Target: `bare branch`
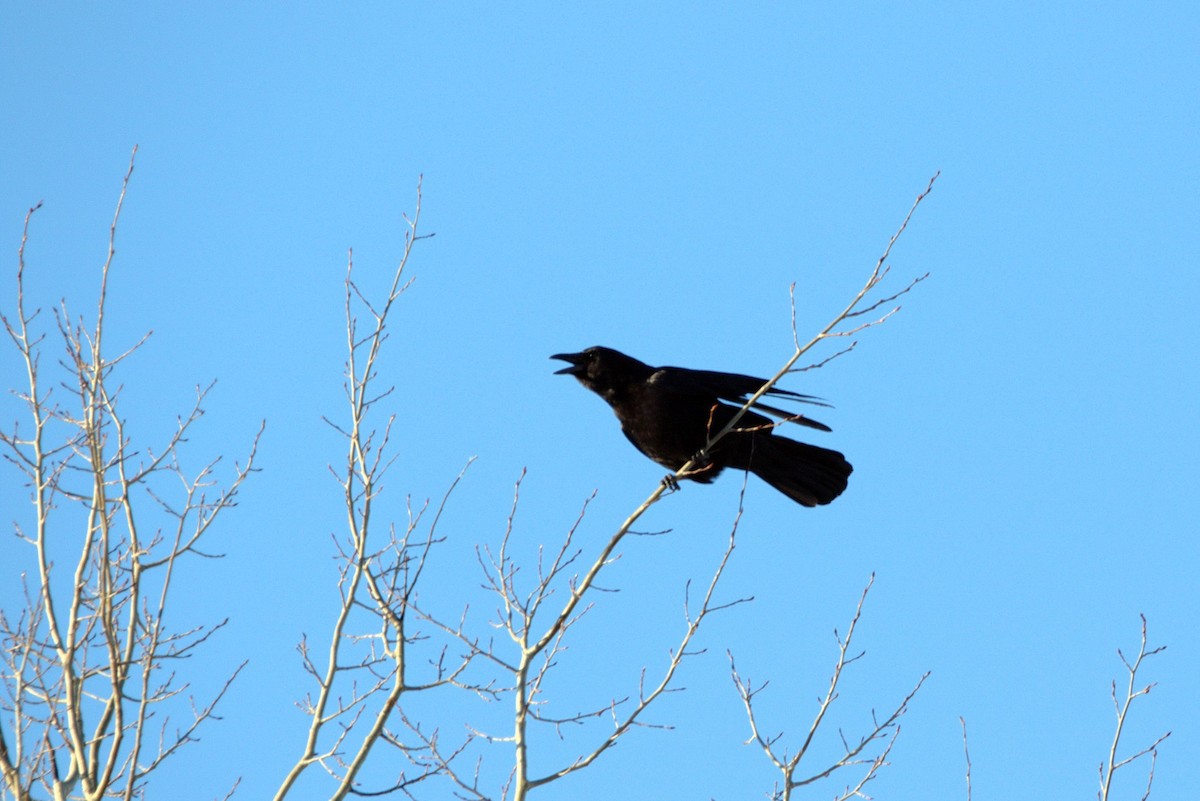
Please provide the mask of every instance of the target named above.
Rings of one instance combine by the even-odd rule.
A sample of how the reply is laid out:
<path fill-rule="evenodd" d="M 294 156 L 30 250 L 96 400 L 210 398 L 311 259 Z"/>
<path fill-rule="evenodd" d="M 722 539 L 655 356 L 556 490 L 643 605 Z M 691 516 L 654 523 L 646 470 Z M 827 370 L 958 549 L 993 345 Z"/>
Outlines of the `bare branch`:
<path fill-rule="evenodd" d="M 966 801 L 972 801 L 971 771 L 972 767 L 968 744 L 967 729 L 964 717 L 960 716 L 960 722 L 962 730 L 964 756 L 966 767 L 965 775 L 966 785 Z"/>
<path fill-rule="evenodd" d="M 915 686 L 884 720 L 873 719 L 873 728 L 854 743 L 842 738 L 843 756 L 803 778 L 797 778 L 797 771 L 822 727 L 828 712 L 838 695 L 837 689 L 845 668 L 863 656 L 863 651 L 850 656 L 854 633 L 865 601 L 874 580 L 872 574 L 859 600 L 845 638 L 835 635 L 838 643 L 838 655 L 828 688 L 821 700 L 815 718 L 797 751 L 793 755 L 777 747 L 784 734 L 765 735 L 760 725 L 754 699 L 768 686 L 765 682 L 757 687 L 738 673 L 732 652 L 728 654 L 732 679 L 742 701 L 751 729 L 749 743 L 755 743 L 780 773 L 781 779 L 777 798 L 790 799 L 794 789 L 815 783 L 851 766 L 867 766 L 856 783 L 846 787 L 839 801 L 863 795 L 863 787 L 874 779 L 880 769 L 888 764 L 888 757 L 900 730 L 898 722 L 929 675 L 924 673 Z M 867 755 L 868 749 L 878 740 L 882 745 L 874 756 Z"/>
<path fill-rule="evenodd" d="M 340 467 L 329 467 L 340 485 L 346 516 L 346 534 L 335 538 L 340 564 L 338 609 L 332 624 L 323 664 L 317 663 L 306 637 L 298 646 L 304 670 L 316 681 L 315 691 L 301 706 L 310 717 L 304 748 L 276 791 L 275 799 L 286 798 L 307 768 L 317 765 L 337 783 L 330 798 L 408 793 L 412 787 L 440 774 L 454 781 L 450 766 L 460 752 L 443 757 L 435 735 L 429 736 L 405 714 L 402 704 L 404 694 L 454 686 L 486 696 L 496 691 L 486 683 L 467 681 L 466 670 L 482 650 L 473 648 L 456 660 L 448 659 L 445 645 L 434 659 L 426 660 L 431 676 L 417 679 L 409 648 L 428 636 L 411 628 L 413 621 L 427 621 L 446 634 L 454 631 L 417 606 L 417 589 L 434 545 L 441 541 L 437 529 L 448 500 L 474 459 L 470 459 L 450 485 L 427 523 L 428 500 L 414 508 L 409 499 L 407 524 L 379 523 L 375 503 L 382 491 L 384 479 L 396 456 L 390 447 L 395 415 L 388 416 L 381 429 L 373 427 L 375 407 L 394 393 L 395 386 L 376 387 L 380 359 L 395 301 L 413 282 L 405 273 L 416 242 L 431 236 L 417 233 L 421 210 L 421 183 L 418 179 L 415 212 L 407 222 L 403 252 L 382 300 L 372 299 L 355 281 L 353 253 L 348 254 L 344 287 L 346 360 L 344 371 L 348 419 L 340 423 L 324 420 L 345 438 L 347 451 Z M 369 757 L 382 744 L 398 751 L 415 772 L 401 769 L 395 781 L 381 788 L 366 789 L 358 781 Z M 408 742 L 392 725 L 398 721 L 418 742 Z"/>
<path fill-rule="evenodd" d="M 1141 634 L 1139 651 L 1131 663 L 1119 648 L 1117 653 L 1127 673 L 1127 679 L 1124 697 L 1118 701 L 1117 682 L 1113 680 L 1111 693 L 1116 715 L 1116 725 L 1113 739 L 1106 762 L 1099 766 L 1100 786 L 1098 792 L 1098 801 L 1108 801 L 1115 772 L 1149 754 L 1151 761 L 1143 801 L 1149 798 L 1156 764 L 1158 747 L 1172 734 L 1169 730 L 1149 745 L 1122 759 L 1117 756 L 1123 730 L 1134 699 L 1149 693 L 1157 684 L 1151 683 L 1138 688 L 1137 674 L 1145 660 L 1164 651 L 1167 646 L 1148 647 L 1147 622 L 1144 615 L 1140 615 L 1141 623 Z"/>
<path fill-rule="evenodd" d="M 895 293 L 862 308 L 861 304 L 886 276 L 888 270 L 885 265 L 893 247 L 906 228 L 919 205 L 931 192 L 940 172 L 934 175 L 925 189 L 918 195 L 900 226 L 892 236 L 870 275 L 850 303 L 806 343 L 801 344 L 796 327 L 794 291 L 794 283 L 788 292 L 791 304 L 794 352 L 784 365 L 753 394 L 720 430 L 710 436 L 708 442 L 695 459 L 684 464 L 674 475 L 676 479 L 687 477 L 692 471 L 705 464 L 707 454 L 718 441 L 728 433 L 736 429 L 741 418 L 783 377 L 794 370 L 796 363 L 811 349 L 827 339 L 847 337 L 883 323 L 900 309 L 898 305 L 877 319 L 845 329 L 840 327 L 847 321 L 871 312 L 911 291 L 916 285 L 928 277 L 928 273 L 912 280 L 907 286 Z M 665 488 L 660 486 L 633 516 L 633 521 L 661 497 Z M 819 366 L 854 348 L 853 344 L 813 366 Z"/>

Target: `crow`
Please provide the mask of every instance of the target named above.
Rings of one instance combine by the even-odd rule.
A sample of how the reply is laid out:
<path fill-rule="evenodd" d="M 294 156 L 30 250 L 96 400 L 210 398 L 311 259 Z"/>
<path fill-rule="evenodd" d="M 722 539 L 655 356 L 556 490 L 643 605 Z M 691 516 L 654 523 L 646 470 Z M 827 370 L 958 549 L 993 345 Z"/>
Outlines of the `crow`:
<path fill-rule="evenodd" d="M 763 387 L 767 380 L 747 375 L 672 367 L 654 367 L 607 347 L 591 347 L 581 352 L 556 354 L 550 358 L 568 362 L 569 366 L 554 373 L 572 375 L 610 405 L 621 424 L 622 430 L 639 452 L 675 472 L 691 459 L 696 462 L 684 477 L 708 484 L 726 467 L 752 472 L 794 501 L 808 507 L 828 504 L 845 490 L 852 467 L 839 452 L 785 438 L 773 432 L 778 422 L 749 410 L 727 434 L 705 451 L 709 439 L 723 429 L 747 398 Z M 807 417 L 757 402 L 751 408 L 822 432 L 831 428 Z M 828 407 L 818 398 L 772 387 L 766 396 Z"/>

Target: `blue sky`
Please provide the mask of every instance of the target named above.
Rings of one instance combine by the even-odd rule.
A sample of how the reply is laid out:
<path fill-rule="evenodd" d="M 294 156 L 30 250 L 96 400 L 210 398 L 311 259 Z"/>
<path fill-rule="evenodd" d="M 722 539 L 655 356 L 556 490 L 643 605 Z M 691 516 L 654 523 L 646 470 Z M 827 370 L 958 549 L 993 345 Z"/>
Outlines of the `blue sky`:
<path fill-rule="evenodd" d="M 843 450 L 856 467 L 849 491 L 828 509 L 804 510 L 752 479 L 725 594 L 757 599 L 711 620 L 675 694 L 651 714 L 674 731 L 639 731 L 586 772 L 543 791 L 544 798 L 762 798 L 774 777 L 748 737 L 723 652 L 756 680 L 771 678 L 769 727 L 800 737 L 835 658 L 832 628 L 844 629 L 869 573 L 878 575 L 857 637 L 868 654 L 849 674 L 836 724 L 852 734 L 930 671 L 874 797 L 965 799 L 959 715 L 970 725 L 974 799 L 1089 797 L 1113 732 L 1109 687 L 1147 614 L 1152 642 L 1169 646 L 1146 670 L 1160 685 L 1135 708 L 1127 748 L 1174 730 L 1161 752 L 1153 798 L 1185 798 L 1200 781 L 1197 616 L 1197 272 L 1192 266 L 1200 181 L 1200 14 L 1192 4 L 1038 4 L 533 4 L 181 9 L 159 3 L 0 11 L 0 231 L 11 277 L 25 209 L 42 199 L 27 252 L 30 297 L 90 311 L 114 202 L 134 143 L 139 146 L 110 293 L 110 343 L 155 334 L 123 372 L 125 412 L 143 437 L 162 437 L 198 383 L 219 380 L 187 453 L 198 467 L 214 454 L 240 455 L 264 418 L 261 468 L 213 538 L 226 560 L 193 564 L 180 623 L 231 618 L 229 629 L 194 663 L 199 685 L 250 658 L 218 722 L 164 773 L 153 797 L 217 798 L 240 775 L 240 798 L 266 797 L 300 749 L 304 721 L 291 703 L 307 690 L 293 647 L 303 631 L 319 637 L 334 614 L 330 534 L 343 526 L 338 490 L 325 467 L 342 459 L 339 440 L 320 420 L 341 415 L 342 284 L 348 247 L 365 288 L 381 291 L 400 252 L 418 175 L 424 174 L 423 229 L 438 235 L 418 244 L 382 369 L 402 421 L 384 512 L 402 518 L 405 497 L 438 497 L 470 456 L 479 456 L 450 503 L 431 601 L 451 614 L 469 600 L 485 619 L 473 547 L 499 541 L 520 470 L 527 468 L 515 535 L 525 554 L 562 537 L 586 497 L 598 491 L 577 536 L 590 554 L 653 488 L 663 472 L 628 446 L 603 402 L 553 371 L 548 354 L 604 343 L 650 362 L 770 374 L 791 354 L 788 286 L 795 281 L 800 333 L 817 329 L 856 291 L 914 198 L 938 169 L 942 176 L 891 256 L 895 284 L 932 272 L 887 325 L 866 333 L 854 353 L 786 385 L 833 401 L 819 444 Z M 653 671 L 679 630 L 684 582 L 705 579 L 723 548 L 742 482 L 730 474 L 711 487 L 689 486 L 652 510 L 645 524 L 672 534 L 627 542 L 599 601 L 563 664 L 562 702 L 629 694 L 642 664 Z M 0 499 L 6 521 L 24 515 L 26 493 L 8 472 Z M 542 747 L 575 754 L 604 731 L 595 725 Z M 0 539 L 0 561 L 11 576 L 27 556 L 15 538 Z M 442 700 L 447 730 L 486 710 Z M 21 379 L 15 351 L 0 351 L 6 386 Z M 1141 798 L 1131 769 L 1119 797 Z M 485 758 L 501 767 L 509 755 L 498 745 Z"/>

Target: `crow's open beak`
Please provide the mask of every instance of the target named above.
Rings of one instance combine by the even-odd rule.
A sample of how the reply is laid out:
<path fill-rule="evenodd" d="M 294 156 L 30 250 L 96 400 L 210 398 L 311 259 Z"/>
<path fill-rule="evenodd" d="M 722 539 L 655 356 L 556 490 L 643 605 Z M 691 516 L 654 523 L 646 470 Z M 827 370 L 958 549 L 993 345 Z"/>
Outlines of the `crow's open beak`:
<path fill-rule="evenodd" d="M 552 355 L 550 358 L 569 362 L 571 366 L 555 371 L 554 374 L 562 374 L 578 376 L 586 370 L 586 354 L 582 353 L 577 353 L 571 354 L 565 353 Z"/>

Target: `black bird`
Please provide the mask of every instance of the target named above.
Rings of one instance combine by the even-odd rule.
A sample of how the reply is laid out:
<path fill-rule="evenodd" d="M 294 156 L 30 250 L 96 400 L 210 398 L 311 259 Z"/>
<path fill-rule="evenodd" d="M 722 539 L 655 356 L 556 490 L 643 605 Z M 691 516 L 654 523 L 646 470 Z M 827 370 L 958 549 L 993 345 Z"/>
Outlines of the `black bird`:
<path fill-rule="evenodd" d="M 747 375 L 671 367 L 653 367 L 608 347 L 593 347 L 578 353 L 557 354 L 551 357 L 571 364 L 555 373 L 575 376 L 584 386 L 601 396 L 613 409 L 627 438 L 646 456 L 675 472 L 702 452 L 711 436 L 722 430 L 749 396 L 758 391 L 767 381 Z M 708 484 L 726 467 L 751 471 L 796 502 L 809 507 L 828 504 L 845 490 L 852 467 L 841 453 L 774 434 L 775 421 L 749 410 L 692 468 L 686 478 Z M 754 403 L 753 408 L 820 431 L 831 431 L 825 424 L 760 403 Z M 767 395 L 789 400 L 827 406 L 814 397 L 772 387 Z"/>

